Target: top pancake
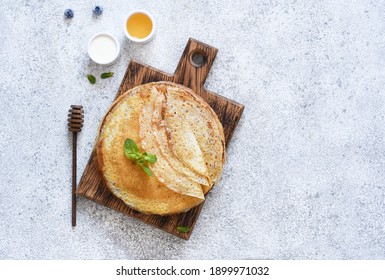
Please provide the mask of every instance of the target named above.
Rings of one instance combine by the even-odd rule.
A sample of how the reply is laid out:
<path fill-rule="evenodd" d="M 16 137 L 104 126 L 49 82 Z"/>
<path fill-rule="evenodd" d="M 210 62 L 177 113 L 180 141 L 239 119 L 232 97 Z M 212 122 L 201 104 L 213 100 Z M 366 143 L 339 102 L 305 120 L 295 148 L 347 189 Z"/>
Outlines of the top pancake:
<path fill-rule="evenodd" d="M 189 89 L 173 83 L 165 82 L 158 82 L 138 86 L 121 95 L 113 104 L 103 120 L 100 128 L 97 149 L 98 163 L 105 182 L 112 192 L 129 206 L 138 211 L 149 214 L 169 215 L 186 211 L 204 201 L 204 196 L 218 179 L 222 171 L 225 155 L 223 129 L 217 117 L 208 104 Z M 138 145 L 141 151 L 155 154 L 158 158 L 157 162 L 149 165 L 155 176 L 150 178 L 139 166 L 125 157 L 123 145 L 126 138 L 132 138 Z"/>

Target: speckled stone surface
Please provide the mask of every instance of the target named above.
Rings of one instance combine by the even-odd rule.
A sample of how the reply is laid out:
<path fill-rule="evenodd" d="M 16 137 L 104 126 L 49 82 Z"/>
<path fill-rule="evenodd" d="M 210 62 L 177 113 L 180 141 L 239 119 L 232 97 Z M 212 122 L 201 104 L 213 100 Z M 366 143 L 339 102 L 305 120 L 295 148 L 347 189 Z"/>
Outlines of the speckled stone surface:
<path fill-rule="evenodd" d="M 0 259 L 339 259 L 385 259 L 385 16 L 385 1 L 346 0 L 342 1 L 266 1 L 100 1 L 94 4 L 87 1 L 15 1 L 2 1 L 0 17 L 0 112 L 2 124 L 0 131 Z M 168 72 L 173 72 L 189 36 L 217 47 L 219 52 L 206 83 L 206 88 L 246 105 L 245 111 L 228 149 L 228 159 L 220 184 L 210 193 L 190 241 L 185 241 L 83 198 L 78 198 L 78 226 L 72 230 L 70 221 L 71 175 L 71 138 L 67 128 L 67 110 L 71 104 L 82 104 L 85 108 L 85 126 L 78 138 L 78 173 L 82 173 L 91 152 L 99 123 L 114 97 L 129 61 L 133 58 Z M 156 39 L 141 47 L 127 42 L 122 31 L 123 19 L 128 12 L 139 7 L 153 13 L 158 27 Z M 118 62 L 110 67 L 101 67 L 91 63 L 86 54 L 86 44 L 92 34 L 103 30 L 115 33 L 122 45 L 122 53 Z M 89 72 L 97 76 L 106 71 L 115 71 L 114 77 L 91 85 L 85 77 Z M 104 13 L 99 19 L 92 16 L 93 4 L 103 5 Z M 72 8 L 76 14 L 72 20 L 64 20 L 63 13 L 66 8 Z"/>

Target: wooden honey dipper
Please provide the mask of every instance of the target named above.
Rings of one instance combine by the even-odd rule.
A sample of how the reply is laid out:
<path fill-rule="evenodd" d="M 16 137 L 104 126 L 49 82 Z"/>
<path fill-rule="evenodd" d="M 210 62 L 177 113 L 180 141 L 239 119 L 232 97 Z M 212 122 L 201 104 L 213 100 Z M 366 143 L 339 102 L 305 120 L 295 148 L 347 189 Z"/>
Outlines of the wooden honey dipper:
<path fill-rule="evenodd" d="M 68 119 L 68 123 L 69 131 L 71 131 L 73 135 L 73 140 L 72 163 L 72 227 L 76 226 L 76 193 L 75 195 L 76 189 L 76 179 L 77 175 L 76 173 L 77 167 L 76 169 L 77 161 L 77 133 L 80 132 L 83 126 L 84 118 L 84 113 L 83 106 L 79 105 L 71 105 L 69 110 Z"/>

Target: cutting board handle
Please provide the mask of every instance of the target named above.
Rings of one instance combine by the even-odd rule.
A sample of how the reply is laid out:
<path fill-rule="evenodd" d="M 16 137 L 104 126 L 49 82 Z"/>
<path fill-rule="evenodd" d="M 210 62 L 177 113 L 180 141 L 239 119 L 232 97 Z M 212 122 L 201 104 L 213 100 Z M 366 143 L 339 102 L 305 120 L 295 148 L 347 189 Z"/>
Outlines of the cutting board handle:
<path fill-rule="evenodd" d="M 212 65 L 215 59 L 218 49 L 201 42 L 190 37 L 182 55 L 178 65 L 174 74 L 173 82 L 192 88 L 199 96 L 203 90 L 203 86 Z"/>

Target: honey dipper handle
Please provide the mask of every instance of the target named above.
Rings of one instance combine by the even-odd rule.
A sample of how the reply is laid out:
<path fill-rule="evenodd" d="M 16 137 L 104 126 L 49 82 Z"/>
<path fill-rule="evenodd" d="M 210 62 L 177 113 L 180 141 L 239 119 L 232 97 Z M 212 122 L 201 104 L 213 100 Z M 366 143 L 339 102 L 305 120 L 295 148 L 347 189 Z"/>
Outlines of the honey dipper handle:
<path fill-rule="evenodd" d="M 72 226 L 75 227 L 76 225 L 76 183 L 77 171 L 76 173 L 77 167 L 77 132 L 73 132 L 73 141 L 72 166 Z"/>

